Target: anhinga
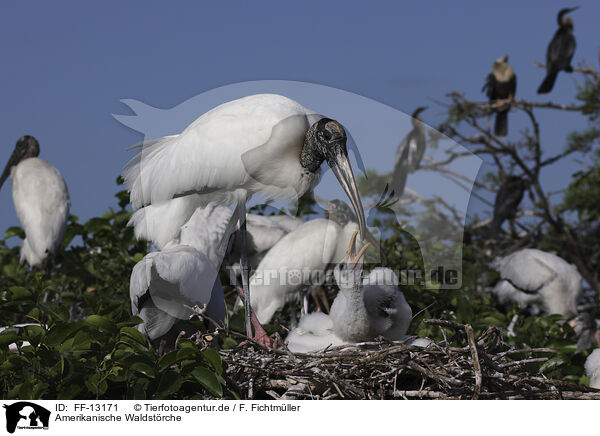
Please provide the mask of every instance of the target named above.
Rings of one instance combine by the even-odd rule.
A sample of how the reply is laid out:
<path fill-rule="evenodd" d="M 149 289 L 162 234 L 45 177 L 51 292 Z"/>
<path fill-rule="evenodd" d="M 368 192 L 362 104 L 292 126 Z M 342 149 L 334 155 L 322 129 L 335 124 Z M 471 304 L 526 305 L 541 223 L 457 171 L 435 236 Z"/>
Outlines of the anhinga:
<path fill-rule="evenodd" d="M 497 235 L 500 231 L 501 227 L 505 220 L 511 221 L 515 218 L 517 209 L 529 184 L 526 180 L 521 177 L 512 175 L 507 177 L 497 193 L 494 205 L 494 210 L 493 219 L 491 227 L 491 231 L 493 236 Z"/>
<path fill-rule="evenodd" d="M 494 61 L 492 68 L 492 72 L 488 76 L 486 82 L 481 91 L 487 90 L 486 94 L 491 103 L 500 100 L 512 99 L 516 91 L 516 76 L 511 66 L 507 63 L 508 59 L 508 54 Z M 507 135 L 508 119 L 508 112 L 511 106 L 508 104 L 503 109 L 498 111 L 496 117 L 494 131 L 495 136 L 503 137 Z"/>
<path fill-rule="evenodd" d="M 402 195 L 405 185 L 408 173 L 415 171 L 419 167 L 426 148 L 425 128 L 422 120 L 418 115 L 428 107 L 419 107 L 412 113 L 412 122 L 413 128 L 399 145 L 397 150 L 394 169 L 390 186 L 390 194 L 398 198 Z"/>
<path fill-rule="evenodd" d="M 561 9 L 557 17 L 559 28 L 556 32 L 547 49 L 546 58 L 546 65 L 547 75 L 537 91 L 538 94 L 547 93 L 551 91 L 559 71 L 572 72 L 571 60 L 572 60 L 576 46 L 576 42 L 573 33 L 573 22 L 570 17 L 565 17 L 565 15 L 577 9 L 578 7 Z"/>

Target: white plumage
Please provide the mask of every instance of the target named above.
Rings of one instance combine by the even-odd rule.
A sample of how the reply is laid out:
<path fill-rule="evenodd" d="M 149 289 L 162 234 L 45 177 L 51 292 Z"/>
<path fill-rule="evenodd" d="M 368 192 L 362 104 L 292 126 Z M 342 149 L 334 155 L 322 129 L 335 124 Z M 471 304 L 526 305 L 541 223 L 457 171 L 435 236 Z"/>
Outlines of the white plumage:
<path fill-rule="evenodd" d="M 342 345 L 346 342 L 335 335 L 333 322 L 330 316 L 320 312 L 316 312 L 303 316 L 300 320 L 298 326 L 289 333 L 285 342 L 289 350 L 295 353 L 306 353 L 324 349 L 328 347 Z"/>
<path fill-rule="evenodd" d="M 548 314 L 560 314 L 567 318 L 571 318 L 577 314 L 577 303 L 582 291 L 581 283 L 582 279 L 576 268 L 556 255 L 536 249 L 522 249 L 499 260 L 496 268 L 500 274 L 501 278 L 492 291 L 498 298 L 500 302 L 511 301 L 517 302 L 521 307 L 530 307 L 535 314 L 542 312 Z"/>
<path fill-rule="evenodd" d="M 330 220 L 324 219 L 314 219 L 303 224 L 277 242 L 266 254 L 250 279 L 251 299 L 251 305 L 261 323 L 269 322 L 276 311 L 280 310 L 286 302 L 298 296 L 307 285 L 314 288 L 324 283 L 325 278 L 325 271 L 328 265 L 337 263 L 342 259 L 352 235 L 359 228 L 356 223 L 350 222 L 343 227 Z"/>
<path fill-rule="evenodd" d="M 230 203 L 246 199 L 245 195 L 260 192 L 267 197 L 295 198 L 314 185 L 318 178 L 312 174 L 307 174 L 298 161 L 306 133 L 311 124 L 322 117 L 281 95 L 261 94 L 246 97 L 223 104 L 203 114 L 180 134 L 167 137 L 148 143 L 125 167 L 123 174 L 131 193 L 131 202 L 135 209 L 150 204 L 159 204 L 175 197 L 191 193 L 210 193 L 210 201 Z M 270 167 L 278 168 L 278 171 L 264 171 Z"/>
<path fill-rule="evenodd" d="M 65 233 L 70 203 L 67 187 L 60 173 L 55 167 L 41 159 L 36 157 L 39 153 L 39 145 L 33 136 L 25 136 L 18 141 L 14 151 L 0 179 L 0 188 L 10 170 L 12 194 L 17 215 L 26 235 L 21 250 L 20 262 L 26 261 L 32 266 L 40 264 L 47 256 L 58 248 Z"/>
<path fill-rule="evenodd" d="M 360 280 L 360 274 L 350 280 L 340 272 L 336 272 L 336 278 L 340 291 L 333 302 L 330 313 L 337 336 L 349 342 L 365 341 L 381 336 L 391 340 L 396 341 L 404 339 L 412 318 L 412 311 L 403 294 L 398 288 L 398 278 L 394 272 L 387 268 L 376 268 L 367 276 L 363 278 L 360 287 L 352 286 L 352 280 Z"/>
<path fill-rule="evenodd" d="M 297 327 L 291 331 L 285 341 L 291 352 L 310 352 L 324 349 L 331 346 L 367 341 L 382 336 L 390 340 L 407 340 L 409 344 L 421 347 L 428 347 L 432 341 L 418 338 L 411 339 L 405 335 L 412 318 L 412 311 L 398 287 L 398 278 L 394 272 L 386 268 L 376 268 L 367 277 L 361 278 L 363 261 L 359 259 L 357 263 L 347 262 L 336 266 L 334 272 L 339 291 L 331 308 L 330 314 L 314 313 L 302 317 Z"/>
<path fill-rule="evenodd" d="M 600 389 L 600 348 L 596 348 L 587 358 L 585 364 L 585 368 L 586 374 L 590 380 L 589 386 L 593 388 Z"/>
<path fill-rule="evenodd" d="M 178 238 L 168 243 L 162 251 L 149 253 L 133 268 L 130 284 L 130 293 L 133 315 L 139 315 L 144 321 L 140 329 L 153 340 L 166 334 L 178 320 L 187 320 L 193 313 L 192 307 L 206 305 L 206 315 L 216 321 L 222 321 L 225 314 L 224 294 L 218 275 L 218 269 L 227 248 L 227 243 L 235 225 L 232 219 L 232 211 L 227 207 L 210 204 L 205 208 L 198 209 L 181 229 Z"/>
<path fill-rule="evenodd" d="M 196 208 L 212 203 L 240 205 L 239 214 L 235 219 L 240 221 L 241 229 L 245 229 L 245 203 L 256 192 L 267 198 L 297 199 L 318 182 L 321 164 L 326 160 L 351 200 L 359 220 L 361 234 L 365 235 L 364 213 L 356 184 L 348 158 L 346 145 L 347 135 L 342 125 L 336 121 L 320 116 L 287 97 L 271 94 L 249 96 L 223 104 L 205 113 L 179 134 L 147 142 L 137 147 L 140 151 L 126 166 L 122 173 L 129 191 L 133 208 L 153 207 L 157 210 L 137 211 L 132 220 L 138 235 L 157 241 L 157 245 L 162 246 L 176 230 L 186 222 Z M 242 280 L 246 301 L 246 328 L 250 336 L 250 301 L 252 297 L 248 287 L 245 233 L 242 244 L 243 276 Z M 155 216 L 170 217 L 169 224 L 159 229 L 160 221 Z M 175 204 L 165 204 L 178 198 L 186 198 Z"/>
<path fill-rule="evenodd" d="M 368 314 L 371 327 L 370 335 L 374 337 L 381 336 L 394 341 L 402 340 L 405 336 L 412 319 L 412 311 L 403 294 L 398 288 L 399 281 L 397 276 L 393 271 L 388 268 L 376 268 L 371 271 L 369 275 L 363 279 L 363 300 Z"/>

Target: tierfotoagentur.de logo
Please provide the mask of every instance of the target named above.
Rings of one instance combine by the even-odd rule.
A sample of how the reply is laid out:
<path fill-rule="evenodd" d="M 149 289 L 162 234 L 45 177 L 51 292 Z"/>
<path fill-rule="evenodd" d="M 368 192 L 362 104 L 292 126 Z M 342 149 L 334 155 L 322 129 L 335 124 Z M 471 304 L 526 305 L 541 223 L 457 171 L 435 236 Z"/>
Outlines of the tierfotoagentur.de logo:
<path fill-rule="evenodd" d="M 47 430 L 49 426 L 49 421 L 51 413 L 48 409 L 31 402 L 21 401 L 8 405 L 2 405 L 5 409 L 6 423 L 6 430 L 10 433 L 14 433 L 16 429 L 24 429 L 29 430 L 42 429 Z"/>

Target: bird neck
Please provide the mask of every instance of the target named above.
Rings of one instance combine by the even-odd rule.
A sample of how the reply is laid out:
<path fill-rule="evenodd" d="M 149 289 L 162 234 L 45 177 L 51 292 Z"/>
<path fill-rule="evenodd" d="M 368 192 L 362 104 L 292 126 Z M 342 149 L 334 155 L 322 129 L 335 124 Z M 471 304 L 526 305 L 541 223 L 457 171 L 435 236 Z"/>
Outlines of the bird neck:
<path fill-rule="evenodd" d="M 314 136 L 316 134 L 314 130 L 311 129 L 307 132 L 300 156 L 300 163 L 302 167 L 312 173 L 316 173 L 319 169 L 325 159 L 325 156 Z"/>

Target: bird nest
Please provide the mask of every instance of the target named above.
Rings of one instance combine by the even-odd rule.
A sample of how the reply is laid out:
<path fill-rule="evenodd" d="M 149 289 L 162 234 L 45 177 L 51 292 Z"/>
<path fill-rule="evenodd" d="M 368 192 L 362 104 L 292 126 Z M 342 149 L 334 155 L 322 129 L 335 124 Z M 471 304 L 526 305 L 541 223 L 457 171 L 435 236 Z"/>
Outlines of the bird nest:
<path fill-rule="evenodd" d="M 547 378 L 539 374 L 539 365 L 557 352 L 548 348 L 515 349 L 504 342 L 500 331 L 494 327 L 489 328 L 476 338 L 471 326 L 443 320 L 427 320 L 425 322 L 453 330 L 455 334 L 454 343 L 465 343 L 463 347 L 449 346 L 433 343 L 425 349 L 402 342 L 392 342 L 384 340 L 334 347 L 319 353 L 292 353 L 286 350 L 269 350 L 251 341 L 235 349 L 222 351 L 221 355 L 227 364 L 226 377 L 229 387 L 243 399 L 501 399 L 600 399 L 600 391 L 577 384 Z"/>

